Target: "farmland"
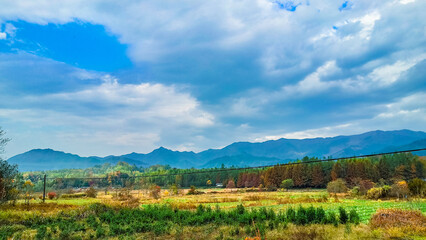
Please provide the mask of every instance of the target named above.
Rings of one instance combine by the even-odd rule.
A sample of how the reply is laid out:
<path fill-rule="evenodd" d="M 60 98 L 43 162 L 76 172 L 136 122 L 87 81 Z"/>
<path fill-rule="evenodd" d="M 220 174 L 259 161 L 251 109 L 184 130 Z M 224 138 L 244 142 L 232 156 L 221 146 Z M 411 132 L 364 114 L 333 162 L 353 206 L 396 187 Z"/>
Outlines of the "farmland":
<path fill-rule="evenodd" d="M 169 188 L 161 190 L 157 199 L 153 198 L 148 190 L 117 191 L 105 192 L 99 191 L 96 198 L 65 198 L 61 197 L 41 203 L 41 200 L 33 200 L 27 205 L 20 201 L 14 206 L 2 206 L 0 214 L 1 234 L 3 240 L 13 236 L 17 239 L 91 239 L 95 238 L 110 239 L 201 239 L 241 239 L 258 236 L 264 239 L 341 239 L 405 237 L 420 238 L 425 236 L 425 222 L 420 222 L 417 228 L 394 228 L 390 231 L 384 228 L 370 226 L 370 219 L 378 209 L 395 209 L 414 210 L 426 214 L 426 199 L 412 198 L 408 200 L 389 199 L 379 200 L 371 200 L 360 197 L 353 197 L 348 194 L 328 194 L 326 190 L 297 190 L 268 192 L 249 189 L 210 189 L 197 189 L 198 195 L 188 195 L 188 189 L 182 189 L 174 196 Z M 316 209 L 323 209 L 325 213 L 324 222 L 315 220 L 311 223 L 292 221 L 289 217 L 289 209 L 294 209 L 296 213 L 301 209 Z M 342 207 L 350 217 L 351 211 L 357 213 L 359 220 L 343 223 L 339 221 L 339 209 Z M 139 225 L 132 223 L 133 218 L 138 219 Z M 335 215 L 336 222 L 331 221 L 330 215 Z M 240 218 L 246 214 L 248 218 Z M 148 222 L 142 219 L 152 219 Z"/>
<path fill-rule="evenodd" d="M 307 158 L 291 163 L 256 169 L 221 168 L 205 169 L 176 169 L 169 166 L 156 166 L 142 168 L 123 162 L 113 165 L 106 164 L 84 169 L 79 169 L 18 173 L 15 167 L 3 164 L 4 173 L 9 173 L 7 193 L 0 208 L 0 239 L 248 239 L 390 239 L 394 238 L 421 239 L 426 238 L 426 184 L 424 180 L 424 159 L 408 153 L 333 161 L 319 161 L 315 158 Z M 45 189 L 45 201 L 41 200 Z"/>

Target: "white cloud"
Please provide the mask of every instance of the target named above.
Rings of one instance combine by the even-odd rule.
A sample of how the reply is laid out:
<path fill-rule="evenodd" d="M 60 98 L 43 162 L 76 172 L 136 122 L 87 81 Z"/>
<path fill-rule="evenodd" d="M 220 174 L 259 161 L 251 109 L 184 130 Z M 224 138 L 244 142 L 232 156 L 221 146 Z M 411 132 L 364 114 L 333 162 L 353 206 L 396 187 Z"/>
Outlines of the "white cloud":
<path fill-rule="evenodd" d="M 356 131 L 359 129 L 353 129 L 353 124 L 349 123 L 346 124 L 345 124 L 334 126 L 330 126 L 314 129 L 310 129 L 301 131 L 291 132 L 280 135 L 274 135 L 257 138 L 253 141 L 260 142 L 261 142 L 269 140 L 276 140 L 281 138 L 294 139 L 316 138 L 319 137 L 333 137 L 338 135 L 349 134 L 355 134 L 360 132 Z"/>
<path fill-rule="evenodd" d="M 10 135 L 15 140 L 9 144 L 12 152 L 17 148 L 23 148 L 28 144 L 31 148 L 40 147 L 48 147 L 71 152 L 77 152 L 84 155 L 103 155 L 106 150 L 111 154 L 123 154 L 130 151 L 150 151 L 160 143 L 167 143 L 166 138 L 185 132 L 186 137 L 169 141 L 171 146 L 188 144 L 188 140 L 195 137 L 205 128 L 212 127 L 215 123 L 214 115 L 202 109 L 199 102 L 189 94 L 175 86 L 168 86 L 161 84 L 142 83 L 138 84 L 122 84 L 115 78 L 109 75 L 104 75 L 102 84 L 95 86 L 89 86 L 84 89 L 72 92 L 57 93 L 24 97 L 17 100 L 23 107 L 18 109 L 0 108 L 0 116 L 5 128 L 15 129 Z M 24 129 L 32 129 L 32 134 L 25 136 L 34 141 L 30 143 L 22 137 Z M 41 136 L 49 136 L 48 139 L 35 140 Z"/>
<path fill-rule="evenodd" d="M 136 64 L 141 64 L 154 72 L 148 76 L 156 82 L 126 84 L 110 76 L 81 70 L 66 74 L 81 80 L 91 80 L 103 75 L 104 83 L 67 90 L 65 85 L 55 93 L 20 98 L 15 102 L 23 102 L 19 108 L 6 107 L 18 111 L 14 113 L 1 109 L 10 124 L 22 124 L 29 129 L 33 126 L 55 126 L 55 141 L 59 144 L 62 139 L 84 139 L 84 144 L 98 149 L 93 152 L 105 152 L 101 146 L 111 147 L 111 153 L 130 150 L 116 147 L 125 144 L 148 149 L 167 139 L 175 139 L 170 145 L 183 149 L 194 149 L 221 145 L 256 135 L 261 136 L 313 137 L 357 132 L 385 127 L 391 129 L 414 127 L 423 131 L 419 123 L 424 123 L 424 108 L 408 108 L 399 104 L 397 99 L 414 93 L 406 92 L 389 96 L 382 112 L 365 116 L 362 112 L 385 103 L 364 100 L 390 91 L 402 81 L 408 81 L 401 77 L 425 59 L 425 1 L 358 1 L 347 11 L 338 11 L 341 1 L 311 1 L 309 6 L 304 0 L 295 12 L 283 11 L 271 0 L 256 0 L 249 3 L 235 0 L 203 1 L 153 1 L 65 0 L 56 3 L 48 0 L 24 1 L 2 1 L 0 21 L 20 20 L 41 24 L 81 21 L 102 25 L 122 43 L 128 45 L 128 55 Z M 348 117 L 337 119 L 335 111 L 346 107 Z M 171 84 L 176 78 L 190 86 L 189 90 Z M 317 115 L 322 116 L 322 122 L 297 123 L 305 118 L 318 120 Z M 16 63 L 7 59 L 2 62 L 3 70 Z M 339 96 L 352 97 L 352 102 L 340 103 Z M 53 80 L 49 71 L 46 78 L 52 86 L 59 82 Z M 5 34 L 9 36 L 16 31 L 11 24 Z M 294 112 L 303 112 L 303 119 L 293 117 Z M 222 118 L 243 119 L 223 123 Z M 211 97 L 199 96 L 207 92 Z M 219 85 L 215 91 L 209 87 Z M 202 132 L 210 128 L 214 129 L 209 132 Z M 84 153 L 91 152 L 88 146 Z M 318 102 L 324 102 L 324 106 L 319 106 Z M 38 74 L 36 79 L 44 80 Z M 323 107 L 324 113 L 318 111 Z"/>
<path fill-rule="evenodd" d="M 81 105 L 91 105 L 91 104 L 104 106 L 108 108 L 107 112 L 112 111 L 112 113 L 119 112 L 127 118 L 155 121 L 162 119 L 167 120 L 172 119 L 172 122 L 202 127 L 213 125 L 213 115 L 201 110 L 198 102 L 187 93 L 178 92 L 175 87 L 158 84 L 143 83 L 141 84 L 122 84 L 118 83 L 117 79 L 109 75 L 103 76 L 104 83 L 98 86 L 93 87 L 80 91 L 68 93 L 62 93 L 47 95 L 43 97 L 36 96 L 34 101 L 63 102 L 64 105 L 70 105 L 74 107 Z M 99 113 L 105 115 L 105 110 Z"/>
<path fill-rule="evenodd" d="M 0 32 L 0 40 L 5 39 L 6 39 L 7 34 L 4 32 Z"/>

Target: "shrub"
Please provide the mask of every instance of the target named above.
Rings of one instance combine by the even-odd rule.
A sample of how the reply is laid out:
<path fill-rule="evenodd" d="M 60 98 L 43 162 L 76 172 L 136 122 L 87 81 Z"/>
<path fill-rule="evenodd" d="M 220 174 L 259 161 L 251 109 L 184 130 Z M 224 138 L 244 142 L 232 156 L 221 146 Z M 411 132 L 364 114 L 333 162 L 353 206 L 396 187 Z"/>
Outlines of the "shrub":
<path fill-rule="evenodd" d="M 161 196 L 160 197 L 161 187 L 159 186 L 154 184 L 154 186 L 153 184 L 150 188 L 150 196 L 155 199 L 159 199 Z"/>
<path fill-rule="evenodd" d="M 372 181 L 368 180 L 363 180 L 362 178 L 356 177 L 358 178 L 351 179 L 352 186 L 353 186 L 359 190 L 359 194 L 361 195 L 365 195 L 369 189 L 373 188 L 375 184 Z"/>
<path fill-rule="evenodd" d="M 190 187 L 190 188 L 187 194 L 188 195 L 195 195 L 197 191 L 195 186 L 193 185 L 191 186 Z"/>
<path fill-rule="evenodd" d="M 324 209 L 322 207 L 318 207 L 320 208 L 317 208 L 316 213 L 316 218 L 315 223 L 326 223 L 327 221 Z"/>
<path fill-rule="evenodd" d="M 388 197 L 391 191 L 391 187 L 388 185 L 383 185 L 382 188 L 382 197 Z"/>
<path fill-rule="evenodd" d="M 327 191 L 330 193 L 346 193 L 348 188 L 347 187 L 345 181 L 342 179 L 337 179 L 337 180 L 330 182 L 327 185 Z"/>
<path fill-rule="evenodd" d="M 312 206 L 310 206 L 306 211 L 307 223 L 315 223 L 316 221 L 316 211 L 314 207 Z"/>
<path fill-rule="evenodd" d="M 170 189 L 174 195 L 178 195 L 179 193 L 179 188 L 177 184 L 173 184 L 170 188 Z"/>
<path fill-rule="evenodd" d="M 245 209 L 243 205 L 241 204 L 239 204 L 238 206 L 237 204 L 236 211 L 239 215 L 240 213 L 240 215 L 245 213 Z"/>
<path fill-rule="evenodd" d="M 391 195 L 394 196 L 399 197 L 397 198 L 403 197 L 407 197 L 410 191 L 409 192 L 408 184 L 405 182 L 407 181 L 399 181 L 391 186 Z"/>
<path fill-rule="evenodd" d="M 286 212 L 287 220 L 289 222 L 295 222 L 296 218 L 296 214 L 295 210 L 291 207 L 289 208 L 288 208 Z"/>
<path fill-rule="evenodd" d="M 332 224 L 335 226 L 339 225 L 338 224 L 338 219 L 336 218 L 336 214 L 333 212 L 329 212 L 328 215 L 327 219 L 327 223 Z"/>
<path fill-rule="evenodd" d="M 304 225 L 308 223 L 308 221 L 306 211 L 302 206 L 299 206 L 298 210 L 297 211 L 296 217 L 296 221 L 295 223 L 300 225 Z"/>
<path fill-rule="evenodd" d="M 292 188 L 294 185 L 294 183 L 292 179 L 286 179 L 284 180 L 283 180 L 280 186 L 288 191 L 288 189 Z"/>
<path fill-rule="evenodd" d="M 97 192 L 95 188 L 91 186 L 92 187 L 89 187 L 86 191 L 86 196 L 92 198 L 96 198 L 97 196 Z"/>
<path fill-rule="evenodd" d="M 349 214 L 349 221 L 354 224 L 359 224 L 360 222 L 360 218 L 357 212 L 353 209 L 352 209 Z"/>
<path fill-rule="evenodd" d="M 360 190 L 360 193 L 364 195 L 366 194 L 368 190 L 374 187 L 374 182 L 373 182 L 369 180 L 361 180 L 358 186 L 359 186 Z"/>
<path fill-rule="evenodd" d="M 357 196 L 361 195 L 360 187 L 356 186 L 350 191 L 351 196 Z"/>
<path fill-rule="evenodd" d="M 414 178 L 416 179 L 412 179 L 408 184 L 408 187 L 412 195 L 417 195 L 422 197 L 425 195 L 426 189 L 426 182 L 418 178 Z"/>
<path fill-rule="evenodd" d="M 391 188 L 387 185 L 382 186 L 384 187 L 378 187 L 369 189 L 367 192 L 367 198 L 372 199 L 374 199 L 385 198 L 389 196 Z"/>
<path fill-rule="evenodd" d="M 343 207 L 339 207 L 339 219 L 340 223 L 344 224 L 348 222 L 348 218 L 349 218 L 347 213 Z"/>
<path fill-rule="evenodd" d="M 51 200 L 57 197 L 57 196 L 56 192 L 49 192 L 47 195 L 50 200 Z"/>

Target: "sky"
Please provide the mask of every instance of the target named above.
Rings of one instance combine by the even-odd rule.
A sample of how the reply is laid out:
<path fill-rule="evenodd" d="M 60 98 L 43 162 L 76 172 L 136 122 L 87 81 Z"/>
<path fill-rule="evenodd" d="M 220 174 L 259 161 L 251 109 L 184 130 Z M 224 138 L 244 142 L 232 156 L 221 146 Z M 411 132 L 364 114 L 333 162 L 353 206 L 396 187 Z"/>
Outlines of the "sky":
<path fill-rule="evenodd" d="M 0 125 L 11 139 L 4 154 L 6 158 L 36 148 L 48 148 L 88 156 L 119 155 L 132 152 L 147 153 L 161 146 L 175 150 L 196 152 L 211 148 L 220 148 L 237 141 L 263 141 L 283 138 L 306 138 L 358 134 L 366 131 L 408 129 L 426 132 L 426 0 L 355 1 L 317 0 L 294 1 L 254 0 L 247 1 L 235 0 L 198 1 L 150 0 L 139 1 L 127 0 L 64 0 L 60 1 L 38 0 L 2 0 L 0 10 Z"/>

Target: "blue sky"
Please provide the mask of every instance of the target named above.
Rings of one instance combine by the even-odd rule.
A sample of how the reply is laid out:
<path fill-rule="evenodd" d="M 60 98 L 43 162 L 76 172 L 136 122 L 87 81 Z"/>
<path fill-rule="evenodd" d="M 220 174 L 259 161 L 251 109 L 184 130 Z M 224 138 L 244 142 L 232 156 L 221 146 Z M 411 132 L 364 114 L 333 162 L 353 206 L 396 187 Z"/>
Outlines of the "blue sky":
<path fill-rule="evenodd" d="M 0 125 L 12 140 L 6 148 L 5 158 L 36 148 L 51 148 L 85 156 L 148 152 L 160 146 L 178 150 L 200 151 L 209 148 L 219 148 L 236 141 L 262 141 L 284 137 L 289 138 L 324 137 L 353 134 L 379 129 L 385 130 L 406 129 L 426 131 L 426 20 L 424 16 L 426 2 L 417 0 L 383 1 L 279 1 L 267 0 L 245 1 L 131 1 L 62 1 L 56 4 L 40 0 L 30 1 L 6 1 L 0 9 Z"/>

